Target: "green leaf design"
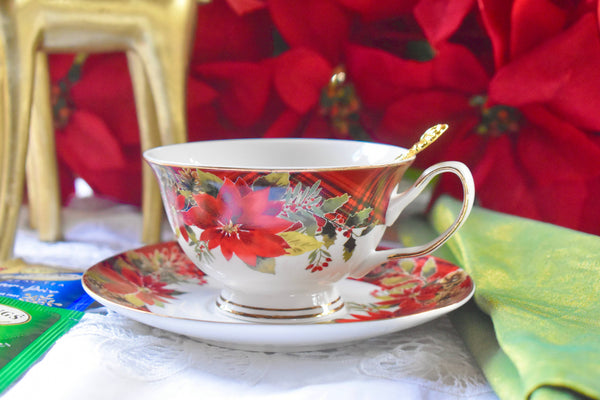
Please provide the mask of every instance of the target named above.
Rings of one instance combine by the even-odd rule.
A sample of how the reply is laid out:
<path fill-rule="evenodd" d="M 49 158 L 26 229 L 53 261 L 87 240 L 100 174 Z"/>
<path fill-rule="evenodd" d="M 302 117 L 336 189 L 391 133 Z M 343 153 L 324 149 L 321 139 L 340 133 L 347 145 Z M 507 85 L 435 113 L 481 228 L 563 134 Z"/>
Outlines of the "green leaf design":
<path fill-rule="evenodd" d="M 196 235 L 192 228 L 188 225 L 184 225 L 184 227 L 188 234 L 188 236 L 193 243 L 198 242 L 197 236 Z M 177 230 L 177 236 L 181 235 L 180 234 L 179 230 Z"/>
<path fill-rule="evenodd" d="M 367 226 L 360 234 L 361 237 L 366 235 L 371 232 L 374 229 L 375 225 L 373 224 L 371 224 Z"/>
<path fill-rule="evenodd" d="M 320 208 L 323 213 L 329 213 L 334 212 L 348 201 L 349 197 L 349 196 L 346 192 L 345 194 L 332 198 L 327 199 L 325 200 Z"/>
<path fill-rule="evenodd" d="M 316 233 L 318 226 L 317 222 L 314 216 L 310 213 L 303 209 L 299 209 L 294 213 L 290 213 L 287 218 L 290 222 L 300 222 L 303 226 L 302 231 L 309 235 L 314 236 Z"/>
<path fill-rule="evenodd" d="M 334 244 L 337 234 L 335 226 L 330 222 L 328 221 L 323 227 L 322 231 L 321 232 L 323 239 L 323 244 L 324 244 L 326 248 L 328 248 L 333 244 Z"/>
<path fill-rule="evenodd" d="M 250 268 L 258 272 L 273 274 L 275 274 L 275 267 L 276 265 L 275 258 L 269 258 L 257 257 L 257 261 L 256 266 L 252 266 L 248 265 Z"/>
<path fill-rule="evenodd" d="M 196 173 L 199 184 L 199 187 L 201 191 L 216 197 L 218 193 L 219 189 L 222 185 L 223 181 L 212 173 L 208 173 L 200 170 L 196 170 Z"/>
<path fill-rule="evenodd" d="M 411 259 L 402 259 L 401 261 L 400 259 L 399 265 L 401 268 L 409 274 L 413 274 L 412 273 L 415 267 L 415 264 L 413 260 Z"/>
<path fill-rule="evenodd" d="M 207 193 L 214 196 L 218 194 L 219 189 L 222 185 L 223 181 L 212 173 L 205 172 L 199 169 L 181 168 L 183 169 L 178 170 L 176 178 L 177 182 L 178 191 L 185 196 L 188 197 L 194 194 L 203 193 Z"/>
<path fill-rule="evenodd" d="M 352 256 L 353 252 L 356 247 L 356 242 L 355 238 L 351 236 L 344 244 L 343 257 L 345 261 L 348 261 Z"/>
<path fill-rule="evenodd" d="M 345 225 L 349 227 L 357 227 L 363 225 L 369 217 L 372 211 L 372 208 L 368 207 L 360 211 L 349 216 L 346 221 Z"/>
<path fill-rule="evenodd" d="M 429 257 L 423 266 L 421 272 L 421 276 L 428 278 L 437 272 L 437 265 L 434 259 Z"/>
<path fill-rule="evenodd" d="M 285 172 L 279 173 L 271 173 L 267 175 L 261 177 L 255 180 L 253 184 L 254 187 L 271 187 L 275 186 L 280 187 L 286 187 L 290 184 L 289 177 L 289 173 Z"/>
<path fill-rule="evenodd" d="M 321 247 L 323 243 L 319 241 L 313 236 L 312 236 L 295 231 L 290 232 L 284 232 L 279 234 L 288 244 L 291 248 L 287 249 L 287 254 L 292 255 L 299 255 L 311 251 L 313 251 Z"/>

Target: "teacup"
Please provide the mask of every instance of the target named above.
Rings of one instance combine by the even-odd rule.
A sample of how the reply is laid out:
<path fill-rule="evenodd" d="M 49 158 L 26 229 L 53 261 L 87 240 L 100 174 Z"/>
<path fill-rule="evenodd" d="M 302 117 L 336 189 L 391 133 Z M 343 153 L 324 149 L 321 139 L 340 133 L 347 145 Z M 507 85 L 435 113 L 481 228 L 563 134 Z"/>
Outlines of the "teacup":
<path fill-rule="evenodd" d="M 474 183 L 469 169 L 462 163 L 451 161 L 438 163 L 425 170 L 410 188 L 399 193 L 398 184 L 415 157 L 404 161 L 397 160 L 407 149 L 390 145 L 355 141 L 320 139 L 234 139 L 184 143 L 159 147 L 146 151 L 143 156 L 156 173 L 169 222 L 182 249 L 205 274 L 219 282 L 223 288 L 216 302 L 219 310 L 232 317 L 257 322 L 295 323 L 333 320 L 344 311 L 344 303 L 335 284 L 348 277 L 359 278 L 391 259 L 419 256 L 432 252 L 446 241 L 464 222 L 471 210 L 474 199 Z M 463 187 L 463 202 L 459 216 L 447 230 L 428 243 L 413 247 L 376 250 L 386 228 L 394 223 L 404 208 L 415 199 L 435 176 L 446 172 L 458 175 Z"/>

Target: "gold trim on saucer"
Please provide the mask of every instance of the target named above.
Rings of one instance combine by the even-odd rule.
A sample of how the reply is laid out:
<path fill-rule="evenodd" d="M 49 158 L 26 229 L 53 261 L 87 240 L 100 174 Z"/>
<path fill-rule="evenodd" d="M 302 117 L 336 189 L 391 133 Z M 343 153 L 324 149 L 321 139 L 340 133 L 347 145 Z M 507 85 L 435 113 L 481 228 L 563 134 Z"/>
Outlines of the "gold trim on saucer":
<path fill-rule="evenodd" d="M 243 317 L 261 319 L 279 320 L 302 319 L 306 319 L 319 317 L 329 315 L 341 310 L 345 305 L 344 303 L 340 304 L 337 308 L 328 310 L 319 313 L 296 315 L 277 315 L 259 314 L 255 314 L 247 313 L 230 309 L 221 308 L 221 304 L 217 303 L 217 304 L 222 311 Z"/>
<path fill-rule="evenodd" d="M 287 308 L 283 309 L 279 308 L 274 308 L 258 307 L 239 304 L 226 299 L 222 295 L 217 299 L 217 303 L 220 307 L 219 300 L 225 303 L 244 308 L 257 310 L 268 311 L 286 312 L 301 311 L 320 309 L 333 305 L 341 300 L 341 296 L 339 296 L 335 300 L 323 305 L 319 305 L 311 307 L 297 308 Z"/>
<path fill-rule="evenodd" d="M 310 307 L 289 309 L 267 308 L 242 305 L 224 299 L 223 296 L 219 296 L 216 301 L 216 304 L 219 309 L 225 312 L 247 318 L 278 320 L 305 319 L 314 318 L 329 315 L 341 310 L 345 305 L 340 296 L 333 301 L 323 305 Z M 310 310 L 319 310 L 319 312 L 315 312 L 308 314 L 294 314 L 294 312 L 305 311 L 309 311 Z M 254 313 L 242 311 L 244 309 L 249 310 L 254 310 L 267 312 L 267 314 L 260 313 Z M 286 314 L 268 314 L 269 312 L 273 312 L 288 313 Z M 336 308 L 329 308 L 337 304 L 335 303 L 340 303 Z M 242 310 L 232 309 L 234 308 L 228 306 L 238 307 Z"/>

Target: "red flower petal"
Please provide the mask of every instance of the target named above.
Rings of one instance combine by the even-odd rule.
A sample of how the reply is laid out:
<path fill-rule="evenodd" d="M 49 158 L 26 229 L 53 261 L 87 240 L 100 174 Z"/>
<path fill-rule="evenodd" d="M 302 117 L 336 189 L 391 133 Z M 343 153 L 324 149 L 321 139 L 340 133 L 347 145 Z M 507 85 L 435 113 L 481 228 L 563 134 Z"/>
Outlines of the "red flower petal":
<path fill-rule="evenodd" d="M 534 193 L 537 199 L 543 199 L 538 202 L 538 206 L 542 220 L 554 224 L 580 230 L 585 228 L 586 224 L 586 220 L 591 219 L 597 223 L 600 222 L 598 207 L 591 209 L 586 209 L 586 204 L 589 198 L 590 186 L 589 181 L 580 176 L 579 180 L 578 178 L 560 181 L 553 180 L 551 185 L 543 185 L 533 188 Z M 600 230 L 597 224 L 592 233 L 599 234 Z"/>
<path fill-rule="evenodd" d="M 577 180 L 594 177 L 600 174 L 600 147 L 590 139 L 587 135 L 542 107 L 530 106 L 521 110 L 530 124 L 520 130 L 517 148 L 518 153 L 529 173 L 534 178 L 536 183 L 550 183 L 557 180 Z"/>
<path fill-rule="evenodd" d="M 494 140 L 492 144 L 488 145 L 482 161 L 476 166 L 472 167 L 478 198 L 482 206 L 510 214 L 523 216 L 536 219 L 540 218 L 537 202 L 544 199 L 537 199 L 532 190 L 531 182 L 525 171 L 524 167 L 520 163 L 510 139 L 505 135 Z"/>
<path fill-rule="evenodd" d="M 384 51 L 360 46 L 349 46 L 346 55 L 348 73 L 357 90 L 362 102 L 367 106 L 377 109 L 384 107 L 404 94 L 415 89 L 425 89 L 431 87 L 432 79 L 433 64 L 429 62 L 420 62 L 398 58 Z"/>
<path fill-rule="evenodd" d="M 101 118 L 90 112 L 80 110 L 73 113 L 69 124 L 61 131 L 57 132 L 56 139 L 58 155 L 76 174 L 84 176 L 87 172 L 117 169 L 123 169 L 127 167 L 127 162 L 120 143 L 116 140 L 115 136 Z"/>
<path fill-rule="evenodd" d="M 240 239 L 245 245 L 244 251 L 246 251 L 249 256 L 251 254 L 267 258 L 280 256 L 286 254 L 285 248 L 286 249 L 290 247 L 282 237 L 268 233 L 262 230 L 257 230 L 250 233 L 246 232 L 240 232 Z"/>
<path fill-rule="evenodd" d="M 511 24 L 510 20 L 512 5 L 512 1 L 506 0 L 478 0 L 480 10 L 483 22 L 492 43 L 496 66 L 501 66 L 507 62 L 509 51 L 509 43 L 508 39 L 510 35 L 510 28 Z"/>
<path fill-rule="evenodd" d="M 540 44 L 547 39 L 560 32 L 565 26 L 568 16 L 564 6 L 558 4 L 554 1 L 550 0 L 514 0 L 511 16 L 510 51 L 510 58 L 513 59 L 528 52 L 536 46 Z M 543 14 L 543 18 L 539 17 Z"/>
<path fill-rule="evenodd" d="M 276 88 L 283 101 L 291 108 L 298 113 L 305 113 L 317 104 L 322 89 L 326 86 L 330 79 L 332 71 L 332 67 L 323 57 L 311 50 L 302 48 L 298 48 L 286 52 L 277 58 L 274 80 Z"/>
<path fill-rule="evenodd" d="M 271 55 L 273 51 L 272 29 L 273 25 L 267 10 L 259 10 L 239 15 L 231 8 L 228 2 L 220 0 L 216 0 L 199 6 L 191 65 L 196 65 L 203 62 L 220 61 L 257 61 Z"/>
<path fill-rule="evenodd" d="M 347 40 L 350 29 L 350 17 L 347 11 L 334 0 L 310 0 L 300 1 L 278 0 L 269 0 L 271 15 L 276 26 L 288 44 L 292 47 L 308 47 L 315 50 L 333 62 L 337 64 L 343 45 Z"/>
<path fill-rule="evenodd" d="M 194 199 L 197 205 L 192 207 L 187 211 L 181 212 L 185 224 L 199 227 L 205 229 L 215 225 L 221 212 L 221 205 L 215 198 L 207 194 L 200 194 L 192 196 Z"/>
<path fill-rule="evenodd" d="M 303 119 L 305 117 L 292 110 L 284 110 L 268 129 L 265 133 L 263 137 L 269 138 L 273 138 L 292 137 L 297 136 L 297 132 L 300 123 Z"/>
<path fill-rule="evenodd" d="M 206 229 L 201 233 L 200 240 L 208 242 L 208 246 L 210 250 L 211 250 L 219 246 L 224 236 L 220 228 L 211 227 Z"/>
<path fill-rule="evenodd" d="M 467 96 L 448 91 L 432 91 L 420 92 L 402 97 L 386 109 L 376 135 L 377 139 L 385 142 L 407 147 L 414 143 L 426 129 L 438 123 L 446 123 L 451 124 L 451 131 L 447 132 L 440 140 L 445 141 L 454 139 L 455 126 L 454 122 L 469 115 L 475 113 L 469 105 Z M 443 154 L 447 147 L 440 142 L 430 147 L 423 155 L 430 155 L 429 159 L 445 159 Z M 433 151 L 435 156 L 431 155 Z"/>
<path fill-rule="evenodd" d="M 94 114 L 103 121 L 110 131 L 114 133 L 114 138 L 124 145 L 139 146 L 139 134 L 134 97 L 127 61 L 124 54 L 120 53 L 96 54 L 88 56 L 83 66 L 81 79 L 71 88 L 71 95 L 76 109 L 87 111 Z"/>
<path fill-rule="evenodd" d="M 600 115 L 597 111 L 600 107 L 600 85 L 600 80 L 597 79 L 600 62 L 600 38 L 597 33 L 598 27 L 595 16 L 588 14 L 575 25 L 560 35 L 538 47 L 533 51 L 509 64 L 498 72 L 490 84 L 490 101 L 518 107 L 527 104 L 545 102 L 556 112 L 583 129 L 600 130 Z"/>
<path fill-rule="evenodd" d="M 270 88 L 270 71 L 266 64 L 259 64 L 243 62 L 222 62 L 198 65 L 192 70 L 198 78 L 202 78 L 218 90 L 219 96 L 218 101 L 220 107 L 231 122 L 238 126 L 244 127 L 254 125 L 263 113 L 269 96 Z"/>
<path fill-rule="evenodd" d="M 238 223 L 238 220 L 242 214 L 244 205 L 243 206 L 242 197 L 236 185 L 230 179 L 225 179 L 223 184 L 219 190 L 216 201 L 219 203 L 220 209 L 220 213 L 214 216 L 220 221 L 225 224 L 231 222 Z"/>
<path fill-rule="evenodd" d="M 473 53 L 463 46 L 449 43 L 438 45 L 437 53 L 431 62 L 433 65 L 433 78 L 435 82 L 435 86 L 457 90 L 471 94 L 486 93 L 490 77 Z"/>
<path fill-rule="evenodd" d="M 392 17 L 410 13 L 418 0 L 380 0 L 376 1 L 368 0 L 338 0 L 339 3 L 350 9 L 359 13 L 362 20 L 370 21 L 371 20 L 388 19 Z"/>
<path fill-rule="evenodd" d="M 231 259 L 234 252 L 239 256 L 240 254 L 243 256 L 250 256 L 250 262 L 246 262 L 251 265 L 256 265 L 256 255 L 248 251 L 248 250 L 241 241 L 233 236 L 223 235 L 222 236 L 219 243 L 223 255 L 227 260 Z"/>
<path fill-rule="evenodd" d="M 254 215 L 259 215 L 263 213 L 267 207 L 269 203 L 269 188 L 261 189 L 247 192 L 243 199 L 240 203 L 243 210 L 243 216 L 237 221 L 240 223 L 250 223 L 246 222 L 246 218 L 250 218 Z"/>
<path fill-rule="evenodd" d="M 428 0 L 420 0 L 414 9 L 415 17 L 424 31 L 428 40 L 435 46 L 449 38 L 458 28 L 465 17 L 474 6 L 475 0 L 456 0 L 450 1 Z"/>
<path fill-rule="evenodd" d="M 55 82 L 66 76 L 73 63 L 75 56 L 72 54 L 48 54 L 49 73 L 51 82 Z"/>
<path fill-rule="evenodd" d="M 227 2 L 232 9 L 239 15 L 243 15 L 266 7 L 266 3 L 262 0 L 227 0 Z"/>
<path fill-rule="evenodd" d="M 219 92 L 210 86 L 194 76 L 192 70 L 192 74 L 189 77 L 187 86 L 188 92 L 187 100 L 188 104 L 188 111 L 195 109 L 193 108 L 204 106 L 209 104 L 215 100 L 219 96 Z"/>

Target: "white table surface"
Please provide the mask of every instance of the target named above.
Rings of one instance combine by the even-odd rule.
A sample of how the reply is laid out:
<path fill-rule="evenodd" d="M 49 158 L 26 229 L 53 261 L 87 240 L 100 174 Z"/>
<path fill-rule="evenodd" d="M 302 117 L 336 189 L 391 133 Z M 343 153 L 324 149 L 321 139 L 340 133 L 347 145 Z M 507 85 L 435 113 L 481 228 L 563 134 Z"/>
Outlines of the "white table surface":
<path fill-rule="evenodd" d="M 58 399 L 212 399 L 385 399 L 498 399 L 446 316 L 418 327 L 333 350 L 296 353 L 268 353 L 233 350 L 217 347 L 144 325 L 108 311 L 102 307 L 86 314 L 81 321 L 64 336 L 2 396 L 5 400 Z M 24 209 L 15 244 L 15 255 L 33 263 L 56 265 L 83 272 L 92 265 L 115 254 L 141 246 L 141 214 L 136 207 L 120 205 L 92 197 L 77 200 L 64 210 L 63 220 L 64 241 L 53 243 L 39 242 L 36 233 L 26 226 L 27 214 Z M 165 227 L 163 240 L 171 240 L 169 229 Z"/>

